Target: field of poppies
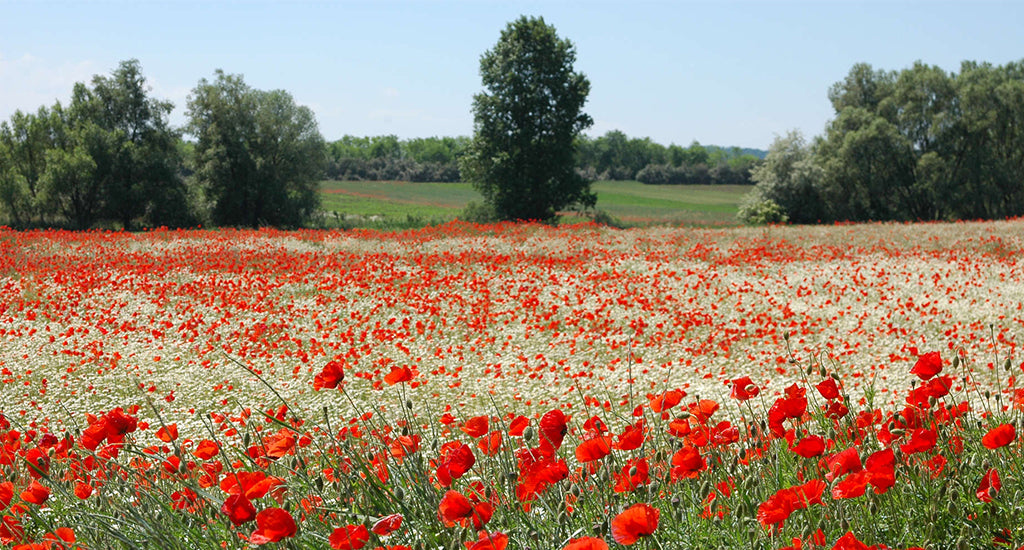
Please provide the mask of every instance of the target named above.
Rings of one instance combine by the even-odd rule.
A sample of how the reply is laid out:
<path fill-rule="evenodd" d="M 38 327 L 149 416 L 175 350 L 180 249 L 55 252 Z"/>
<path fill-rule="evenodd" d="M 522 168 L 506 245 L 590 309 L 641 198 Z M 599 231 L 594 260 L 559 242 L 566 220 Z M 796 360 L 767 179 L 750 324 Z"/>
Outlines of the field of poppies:
<path fill-rule="evenodd" d="M 1009 222 L 724 229 L 648 228 L 622 231 L 595 226 L 475 225 L 458 223 L 401 233 L 304 231 L 0 232 L 0 544 L 15 548 L 227 548 L 440 549 L 769 548 L 1024 548 L 1024 464 L 1018 432 L 1024 400 L 1020 333 L 1024 325 L 1024 219 Z"/>

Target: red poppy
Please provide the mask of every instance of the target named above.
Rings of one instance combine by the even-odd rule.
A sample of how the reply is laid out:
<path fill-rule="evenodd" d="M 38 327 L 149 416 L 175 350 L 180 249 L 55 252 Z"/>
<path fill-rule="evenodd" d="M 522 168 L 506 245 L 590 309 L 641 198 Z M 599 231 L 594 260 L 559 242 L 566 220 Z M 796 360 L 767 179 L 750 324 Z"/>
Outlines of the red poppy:
<path fill-rule="evenodd" d="M 471 516 L 473 512 L 473 505 L 467 497 L 458 491 L 448 490 L 442 498 L 438 506 L 438 517 L 445 525 L 450 527 Z"/>
<path fill-rule="evenodd" d="M 162 441 L 167 442 L 172 442 L 178 438 L 178 429 L 176 423 L 162 426 L 156 431 L 156 437 Z"/>
<path fill-rule="evenodd" d="M 900 445 L 900 450 L 907 455 L 922 452 L 926 452 L 930 450 L 935 446 L 937 439 L 937 434 L 934 430 L 928 429 L 916 429 L 911 432 L 911 439 L 906 443 Z"/>
<path fill-rule="evenodd" d="M 646 430 L 644 426 L 644 420 L 640 419 L 634 425 L 628 425 L 624 428 L 623 433 L 618 436 L 618 441 L 615 443 L 614 448 L 626 451 L 638 449 L 644 442 L 646 435 Z"/>
<path fill-rule="evenodd" d="M 646 458 L 629 459 L 620 472 L 614 473 L 615 484 L 613 490 L 618 493 L 633 491 L 641 485 L 645 485 L 650 483 L 649 470 L 649 465 Z"/>
<path fill-rule="evenodd" d="M 264 439 L 266 450 L 266 457 L 279 458 L 288 454 L 294 454 L 294 450 L 296 443 L 295 431 L 285 428 L 281 428 L 278 432 Z"/>
<path fill-rule="evenodd" d="M 273 507 L 261 511 L 256 515 L 257 528 L 250 537 L 250 542 L 257 545 L 261 545 L 270 542 L 277 542 L 290 537 L 294 536 L 297 531 L 297 526 L 293 518 L 290 513 L 281 508 Z"/>
<path fill-rule="evenodd" d="M 240 494 L 233 494 L 226 498 L 221 508 L 221 512 L 228 516 L 229 519 L 236 527 L 255 519 L 257 513 L 256 509 L 249 499 Z"/>
<path fill-rule="evenodd" d="M 376 521 L 371 529 L 375 534 L 381 536 L 387 536 L 398 530 L 401 526 L 404 517 L 400 514 L 392 514 L 381 518 L 377 522 Z"/>
<path fill-rule="evenodd" d="M 735 398 L 741 401 L 745 401 L 757 396 L 760 392 L 760 388 L 754 384 L 749 376 L 744 376 L 731 381 L 732 387 L 730 397 Z"/>
<path fill-rule="evenodd" d="M 835 485 L 832 490 L 832 495 L 834 499 L 847 499 L 862 496 L 865 492 L 870 472 L 861 469 L 861 471 L 850 473 Z"/>
<path fill-rule="evenodd" d="M 508 435 L 513 436 L 522 436 L 525 430 L 525 428 L 529 426 L 529 420 L 527 417 L 520 415 L 512 420 L 509 426 Z"/>
<path fill-rule="evenodd" d="M 442 446 L 441 451 L 441 455 L 438 460 L 436 472 L 438 482 L 445 487 L 450 487 L 453 480 L 458 479 L 472 468 L 475 463 L 475 456 L 469 446 L 460 442 L 449 442 Z"/>
<path fill-rule="evenodd" d="M 827 460 L 829 471 L 826 475 L 826 479 L 831 481 L 851 472 L 857 472 L 863 469 L 861 461 L 856 447 L 851 447 L 840 452 L 831 455 Z"/>
<path fill-rule="evenodd" d="M 1001 488 L 1001 481 L 997 470 L 992 468 L 983 476 L 976 494 L 977 498 L 984 502 L 989 503 L 993 501 L 994 497 Z"/>
<path fill-rule="evenodd" d="M 985 447 L 989 449 L 996 449 L 1010 444 L 1016 437 L 1015 425 L 1005 423 L 992 429 L 982 438 L 982 442 Z"/>
<path fill-rule="evenodd" d="M 479 531 L 477 541 L 469 542 L 465 543 L 467 550 L 506 550 L 509 541 L 508 536 L 502 533 L 489 533 L 485 531 Z"/>
<path fill-rule="evenodd" d="M 389 385 L 394 385 L 403 382 L 407 382 L 413 380 L 414 374 L 409 366 L 404 365 L 402 366 L 392 366 L 390 372 L 384 377 L 384 381 Z"/>
<path fill-rule="evenodd" d="M 870 473 L 869 482 L 874 488 L 875 494 L 883 494 L 890 488 L 895 485 L 895 456 L 892 448 L 887 448 L 876 452 L 869 456 L 865 462 L 864 468 Z"/>
<path fill-rule="evenodd" d="M 838 386 L 834 378 L 829 377 L 819 383 L 815 386 L 819 393 L 823 397 L 830 400 L 839 398 L 840 395 Z"/>
<path fill-rule="evenodd" d="M 930 352 L 919 357 L 913 367 L 911 368 L 910 373 L 916 375 L 923 380 L 928 380 L 940 372 L 943 368 L 941 356 L 938 352 Z"/>
<path fill-rule="evenodd" d="M 315 375 L 313 385 L 315 390 L 319 390 L 323 388 L 331 389 L 336 388 L 344 379 L 344 363 L 332 360 L 325 365 L 321 372 Z"/>
<path fill-rule="evenodd" d="M 49 455 L 42 449 L 36 447 L 29 450 L 25 455 L 25 459 L 27 463 L 29 473 L 34 478 L 39 479 L 49 473 L 50 463 L 51 461 Z"/>
<path fill-rule="evenodd" d="M 369 539 L 369 531 L 365 525 L 359 525 L 349 525 L 348 526 L 335 528 L 329 537 L 329 543 L 332 550 L 358 550 L 364 547 Z"/>
<path fill-rule="evenodd" d="M 541 492 L 551 485 L 567 477 L 569 472 L 567 465 L 563 459 L 554 460 L 554 450 L 549 446 L 542 445 L 533 449 L 522 449 L 516 453 L 517 462 L 519 467 L 519 474 L 517 482 L 516 493 L 518 499 L 523 502 L 535 500 Z"/>
<path fill-rule="evenodd" d="M 611 531 L 613 539 L 617 542 L 626 546 L 634 544 L 642 537 L 652 535 L 657 528 L 660 511 L 645 503 L 638 503 L 625 510 L 613 518 L 611 522 Z"/>
<path fill-rule="evenodd" d="M 77 497 L 82 500 L 87 499 L 91 495 L 93 491 L 93 487 L 87 483 L 77 482 L 74 488 L 74 492 Z"/>
<path fill-rule="evenodd" d="M 609 550 L 609 547 L 605 541 L 601 539 L 593 537 L 581 537 L 583 538 L 571 539 L 568 543 L 562 550 Z"/>
<path fill-rule="evenodd" d="M 567 432 L 567 426 L 570 419 L 559 409 L 553 409 L 542 416 L 539 423 L 539 428 L 542 437 L 540 441 L 541 445 L 548 445 L 555 449 L 559 449 Z"/>
<path fill-rule="evenodd" d="M 650 399 L 650 406 L 653 411 L 657 413 L 660 413 L 673 407 L 678 404 L 685 395 L 685 393 L 677 389 L 669 390 Z"/>
<path fill-rule="evenodd" d="M 268 476 L 262 472 L 249 472 L 243 471 L 234 473 L 228 475 L 221 481 L 219 485 L 222 490 L 230 494 L 243 494 L 246 498 L 253 499 L 264 497 L 272 488 L 284 483 L 282 479 L 272 476 Z"/>
<path fill-rule="evenodd" d="M 487 456 L 495 456 L 501 448 L 502 442 L 502 432 L 497 430 L 491 432 L 488 436 L 477 441 L 477 448 Z"/>
<path fill-rule="evenodd" d="M 855 537 L 852 532 L 848 532 L 837 540 L 832 550 L 868 550 L 875 547 L 869 547 Z"/>
<path fill-rule="evenodd" d="M 575 450 L 575 456 L 579 462 L 584 463 L 595 461 L 605 457 L 611 452 L 613 436 L 598 436 L 582 442 Z"/>
<path fill-rule="evenodd" d="M 488 416 L 484 415 L 469 418 L 460 429 L 465 433 L 471 437 L 476 438 L 480 437 L 487 433 L 489 429 L 489 421 Z"/>
<path fill-rule="evenodd" d="M 0 510 L 5 509 L 10 503 L 14 495 L 14 487 L 13 482 L 8 481 L 0 483 Z"/>
<path fill-rule="evenodd" d="M 670 470 L 671 480 L 676 481 L 686 478 L 696 478 L 700 472 L 707 468 L 706 461 L 697 449 L 691 445 L 686 445 L 673 454 L 671 461 L 672 467 Z"/>
<path fill-rule="evenodd" d="M 810 458 L 820 456 L 825 451 L 825 442 L 822 437 L 815 435 L 810 435 L 803 438 L 795 445 L 791 447 L 791 451 L 800 456 L 806 458 Z"/>
<path fill-rule="evenodd" d="M 219 452 L 219 448 L 217 444 L 210 440 L 202 440 L 193 452 L 193 455 L 202 460 L 207 460 L 213 457 Z"/>
<path fill-rule="evenodd" d="M 417 434 L 407 435 L 397 437 L 389 443 L 389 449 L 393 457 L 398 458 L 402 458 L 418 451 L 420 447 L 421 437 Z"/>
<path fill-rule="evenodd" d="M 690 405 L 689 410 L 690 414 L 696 417 L 701 424 L 706 424 L 710 418 L 720 407 L 718 402 L 711 400 L 703 399 Z"/>
<path fill-rule="evenodd" d="M 50 489 L 34 479 L 27 488 L 20 494 L 20 498 L 25 502 L 37 505 L 41 505 L 50 497 Z"/>

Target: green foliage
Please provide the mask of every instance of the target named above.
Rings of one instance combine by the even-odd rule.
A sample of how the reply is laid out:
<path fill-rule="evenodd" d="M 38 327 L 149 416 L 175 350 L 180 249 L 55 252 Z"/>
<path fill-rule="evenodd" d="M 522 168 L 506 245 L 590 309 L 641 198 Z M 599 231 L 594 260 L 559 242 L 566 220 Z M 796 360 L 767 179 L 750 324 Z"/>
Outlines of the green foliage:
<path fill-rule="evenodd" d="M 485 92 L 474 95 L 473 108 L 476 135 L 459 164 L 463 179 L 472 182 L 501 218 L 516 220 L 552 220 L 558 211 L 573 205 L 586 209 L 594 206 L 597 197 L 590 191 L 590 182 L 576 173 L 576 141 L 583 130 L 592 125 L 592 118 L 582 111 L 591 84 L 584 75 L 573 71 L 576 50 L 570 41 L 558 38 L 554 29 L 539 18 L 522 17 L 507 26 L 496 45 L 481 57 L 480 70 Z"/>
<path fill-rule="evenodd" d="M 791 221 L 795 223 L 812 223 L 831 218 L 818 188 L 822 178 L 820 167 L 816 165 L 812 151 L 798 131 L 791 131 L 785 136 L 778 136 L 771 146 L 764 162 L 751 172 L 751 178 L 757 185 L 740 207 L 739 218 L 747 224 L 781 223 Z M 781 216 L 774 214 L 775 209 L 780 209 Z"/>
<path fill-rule="evenodd" d="M 195 177 L 204 186 L 214 224 L 255 227 L 266 225 L 300 226 L 308 222 L 319 206 L 318 181 L 323 171 L 326 147 L 310 108 L 298 106 L 287 92 L 253 90 L 237 75 L 228 75 L 218 69 L 214 83 L 202 79 L 190 95 L 188 107 L 188 131 L 198 138 L 195 148 Z"/>
<path fill-rule="evenodd" d="M 686 148 L 673 144 L 667 147 L 654 142 L 649 138 L 628 138 L 622 131 L 612 130 L 601 137 L 590 139 L 583 136 L 578 143 L 578 169 L 589 178 L 605 180 L 635 180 L 656 185 L 699 184 L 750 184 L 750 170 L 759 163 L 759 157 L 753 154 L 756 150 L 705 146 L 695 142 Z"/>
<path fill-rule="evenodd" d="M 493 207 L 488 204 L 475 201 L 470 201 L 459 215 L 458 219 L 468 222 L 481 224 L 494 223 L 500 219 Z"/>
<path fill-rule="evenodd" d="M 737 218 L 746 225 L 757 225 L 780 224 L 787 223 L 789 219 L 783 208 L 773 200 L 765 197 L 761 192 L 755 189 L 744 198 L 739 207 Z"/>

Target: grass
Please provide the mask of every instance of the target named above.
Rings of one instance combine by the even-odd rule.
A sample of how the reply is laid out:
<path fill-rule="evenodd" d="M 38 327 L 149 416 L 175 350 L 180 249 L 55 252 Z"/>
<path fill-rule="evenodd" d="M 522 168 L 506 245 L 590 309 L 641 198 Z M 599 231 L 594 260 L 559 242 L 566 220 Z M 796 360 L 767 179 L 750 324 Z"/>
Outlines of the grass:
<path fill-rule="evenodd" d="M 422 224 L 454 220 L 470 201 L 481 201 L 481 196 L 467 183 L 426 183 L 370 181 L 366 182 L 323 181 L 322 186 L 323 208 L 337 220 L 345 220 L 347 224 L 376 226 L 394 223 L 406 224 L 418 221 Z M 734 225 L 739 202 L 750 188 L 746 186 L 653 186 L 634 181 L 599 181 L 591 186 L 598 196 L 597 207 L 629 225 Z"/>

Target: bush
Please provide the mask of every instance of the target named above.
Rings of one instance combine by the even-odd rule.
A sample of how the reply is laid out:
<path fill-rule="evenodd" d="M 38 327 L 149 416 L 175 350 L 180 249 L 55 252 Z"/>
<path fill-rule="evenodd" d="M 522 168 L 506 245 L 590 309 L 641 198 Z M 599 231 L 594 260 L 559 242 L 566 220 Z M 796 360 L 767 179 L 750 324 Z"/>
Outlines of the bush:
<path fill-rule="evenodd" d="M 474 201 L 470 201 L 459 215 L 457 219 L 471 223 L 482 224 L 493 223 L 499 221 L 499 217 L 493 207 L 487 204 Z"/>
<path fill-rule="evenodd" d="M 760 197 L 755 193 L 749 193 L 741 203 L 736 217 L 745 224 L 750 225 L 757 225 L 780 224 L 788 222 L 789 218 L 780 205 L 773 200 Z"/>

